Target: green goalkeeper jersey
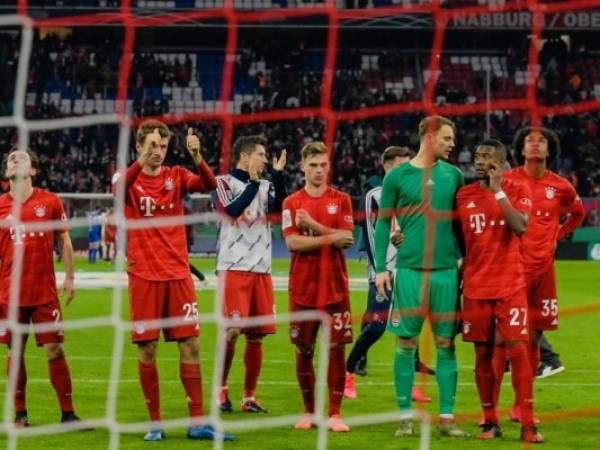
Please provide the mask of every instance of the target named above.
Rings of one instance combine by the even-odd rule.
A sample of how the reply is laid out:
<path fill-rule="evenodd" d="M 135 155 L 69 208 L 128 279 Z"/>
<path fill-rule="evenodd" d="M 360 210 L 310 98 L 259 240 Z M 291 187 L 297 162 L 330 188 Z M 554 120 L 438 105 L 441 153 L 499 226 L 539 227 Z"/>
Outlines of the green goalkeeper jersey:
<path fill-rule="evenodd" d="M 464 178 L 459 169 L 449 163 L 439 160 L 432 168 L 426 169 L 415 167 L 409 162 L 401 165 L 388 172 L 384 179 L 375 234 L 375 260 L 377 273 L 385 272 L 387 250 L 390 240 L 391 221 L 395 219 L 404 236 L 404 240 L 397 251 L 396 268 L 430 269 L 456 268 L 456 246 L 452 226 L 452 213 L 457 189 L 464 185 Z M 428 220 L 432 228 L 429 233 L 430 239 L 426 238 L 426 224 Z M 428 209 L 432 212 L 431 218 L 427 219 L 425 215 Z"/>

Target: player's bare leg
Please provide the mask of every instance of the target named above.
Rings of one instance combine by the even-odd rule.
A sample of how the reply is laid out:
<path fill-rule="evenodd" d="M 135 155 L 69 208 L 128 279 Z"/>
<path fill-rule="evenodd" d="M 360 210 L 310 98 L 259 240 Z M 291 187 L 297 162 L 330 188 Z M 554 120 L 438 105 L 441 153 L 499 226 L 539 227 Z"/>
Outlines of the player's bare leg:
<path fill-rule="evenodd" d="M 262 364 L 263 356 L 262 341 L 265 335 L 257 334 L 246 334 L 246 344 L 244 356 L 244 365 L 245 369 L 244 382 L 244 395 L 241 404 L 241 408 L 242 412 L 257 413 L 268 413 L 267 409 L 263 408 L 255 398 L 255 392 Z"/>
<path fill-rule="evenodd" d="M 296 346 L 296 373 L 304 404 L 304 415 L 299 422 L 295 423 L 295 428 L 302 430 L 309 429 L 315 426 L 313 419 L 315 405 L 315 396 L 314 391 L 315 379 L 315 375 L 313 363 L 314 349 L 314 344 L 300 344 Z"/>
<path fill-rule="evenodd" d="M 151 441 L 159 441 L 165 438 L 165 434 L 160 423 L 160 406 L 159 377 L 156 365 L 157 341 L 147 341 L 138 343 L 138 370 L 142 389 L 149 414 L 152 423 L 149 432 L 145 435 L 144 440 Z"/>
<path fill-rule="evenodd" d="M 219 396 L 219 408 L 222 413 L 231 413 L 233 410 L 232 404 L 229 398 L 228 391 L 228 377 L 232 364 L 235 353 L 235 349 L 237 341 L 241 333 L 242 329 L 238 327 L 233 328 L 228 328 L 226 332 L 226 345 L 222 378 L 221 383 L 221 388 Z"/>

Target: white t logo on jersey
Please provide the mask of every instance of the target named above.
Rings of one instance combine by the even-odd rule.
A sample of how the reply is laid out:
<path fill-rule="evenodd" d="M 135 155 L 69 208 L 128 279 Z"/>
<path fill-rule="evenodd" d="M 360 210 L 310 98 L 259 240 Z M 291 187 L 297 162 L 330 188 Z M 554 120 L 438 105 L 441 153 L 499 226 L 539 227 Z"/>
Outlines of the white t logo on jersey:
<path fill-rule="evenodd" d="M 477 234 L 481 234 L 486 224 L 485 221 L 485 214 L 481 213 L 477 214 L 473 214 L 469 216 L 470 226 L 474 229 L 474 233 Z"/>
<path fill-rule="evenodd" d="M 24 225 L 18 225 L 14 227 L 10 227 L 10 236 L 13 241 L 18 245 L 23 243 L 23 240 L 26 234 Z"/>
<path fill-rule="evenodd" d="M 153 199 L 153 198 L 146 196 L 140 198 L 140 209 L 144 214 L 145 217 L 152 217 L 153 213 L 156 208 L 156 203 Z"/>

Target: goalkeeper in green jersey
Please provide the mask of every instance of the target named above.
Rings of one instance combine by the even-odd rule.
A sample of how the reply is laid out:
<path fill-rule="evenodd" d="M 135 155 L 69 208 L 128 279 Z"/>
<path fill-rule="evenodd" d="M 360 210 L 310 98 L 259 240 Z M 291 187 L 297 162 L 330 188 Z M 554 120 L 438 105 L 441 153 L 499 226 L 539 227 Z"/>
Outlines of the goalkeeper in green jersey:
<path fill-rule="evenodd" d="M 437 352 L 436 375 L 440 400 L 440 418 L 438 429 L 443 436 L 464 437 L 468 435 L 455 425 L 453 415 L 457 382 L 457 366 L 454 343 L 454 338 L 458 331 L 458 292 L 457 255 L 452 220 L 452 214 L 456 192 L 464 183 L 462 173 L 446 161 L 455 144 L 455 128 L 453 122 L 441 116 L 428 116 L 419 123 L 420 148 L 417 155 L 407 163 L 388 172 L 384 178 L 375 236 L 376 285 L 380 295 L 386 297 L 386 289 L 392 289 L 392 275 L 386 268 L 386 256 L 390 238 L 391 220 L 395 220 L 405 237 L 397 252 L 395 279 L 393 283 L 393 302 L 386 329 L 397 336 L 394 366 L 394 377 L 397 402 L 401 413 L 401 422 L 395 436 L 415 435 L 411 405 L 411 393 L 415 378 L 414 356 L 425 316 L 430 319 Z"/>

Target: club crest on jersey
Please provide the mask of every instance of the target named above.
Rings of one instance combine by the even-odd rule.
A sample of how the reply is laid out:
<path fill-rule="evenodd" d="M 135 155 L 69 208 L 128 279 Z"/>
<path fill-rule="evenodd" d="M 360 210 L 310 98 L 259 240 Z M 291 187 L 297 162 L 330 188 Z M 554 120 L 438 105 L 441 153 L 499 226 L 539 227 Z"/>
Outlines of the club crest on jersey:
<path fill-rule="evenodd" d="M 241 320 L 241 315 L 240 311 L 236 310 L 233 310 L 230 315 L 232 320 L 237 321 Z"/>
<path fill-rule="evenodd" d="M 463 332 L 464 334 L 468 334 L 470 331 L 471 327 L 471 323 L 467 321 L 466 321 L 464 322 L 463 323 Z"/>
<path fill-rule="evenodd" d="M 326 208 L 329 215 L 334 215 L 336 214 L 338 210 L 338 206 L 337 205 L 333 203 L 329 203 Z"/>
<path fill-rule="evenodd" d="M 146 329 L 143 323 L 139 322 L 135 324 L 135 330 L 136 334 L 143 334 L 146 330 Z"/>
<path fill-rule="evenodd" d="M 299 328 L 296 326 L 292 326 L 290 329 L 290 336 L 292 339 L 296 339 L 299 335 Z"/>
<path fill-rule="evenodd" d="M 34 210 L 36 217 L 41 218 L 45 216 L 46 212 L 46 208 L 42 205 L 38 205 L 36 206 L 35 206 Z"/>
<path fill-rule="evenodd" d="M 167 179 L 165 182 L 164 186 L 167 191 L 169 191 L 173 190 L 174 186 L 173 179 L 171 178 L 167 178 Z"/>
<path fill-rule="evenodd" d="M 396 328 L 400 326 L 400 313 L 397 311 L 393 311 L 391 317 L 390 322 L 392 327 L 396 327 Z"/>
<path fill-rule="evenodd" d="M 553 187 L 549 187 L 551 186 L 547 187 L 546 186 L 545 195 L 547 199 L 551 199 L 555 198 L 556 193 L 556 189 Z"/>

